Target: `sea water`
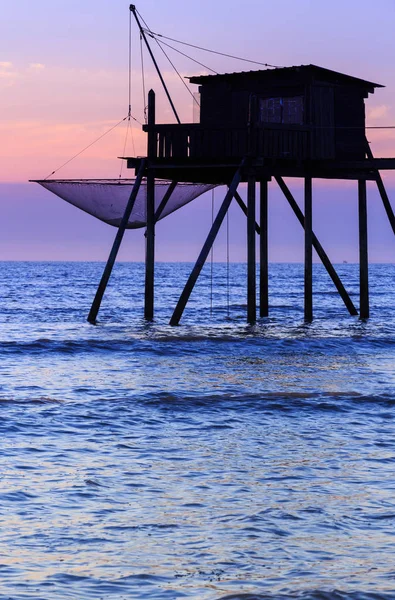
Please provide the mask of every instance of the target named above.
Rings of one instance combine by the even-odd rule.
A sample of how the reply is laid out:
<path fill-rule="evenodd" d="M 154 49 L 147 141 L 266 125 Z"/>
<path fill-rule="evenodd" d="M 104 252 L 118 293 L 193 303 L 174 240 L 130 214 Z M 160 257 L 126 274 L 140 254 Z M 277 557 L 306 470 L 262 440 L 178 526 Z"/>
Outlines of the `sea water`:
<path fill-rule="evenodd" d="M 303 320 L 303 265 L 270 265 L 270 316 L 249 327 L 246 323 L 246 266 L 241 264 L 206 266 L 178 328 L 167 324 L 192 265 L 186 264 L 157 264 L 156 317 L 153 324 L 143 322 L 144 266 L 136 263 L 117 264 L 95 327 L 85 321 L 104 265 L 99 263 L 9 263 L 0 264 L 0 599 L 199 599 L 389 599 L 395 596 L 395 265 L 370 266 L 371 318 L 368 322 L 350 316 L 321 265 L 314 265 L 314 322 L 306 325 Z M 358 266 L 344 263 L 337 269 L 354 302 L 358 306 Z"/>

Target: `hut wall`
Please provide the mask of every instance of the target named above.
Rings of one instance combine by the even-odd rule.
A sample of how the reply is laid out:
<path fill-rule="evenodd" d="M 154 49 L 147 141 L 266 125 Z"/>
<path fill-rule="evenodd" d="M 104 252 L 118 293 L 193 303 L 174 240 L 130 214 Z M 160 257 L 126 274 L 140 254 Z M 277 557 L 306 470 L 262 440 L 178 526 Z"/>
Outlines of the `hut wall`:
<path fill-rule="evenodd" d="M 336 158 L 340 160 L 363 160 L 365 157 L 365 113 L 364 96 L 362 91 L 353 87 L 342 86 L 335 88 L 334 103 L 334 109 L 336 129 L 336 137 L 335 141 L 336 149 Z"/>

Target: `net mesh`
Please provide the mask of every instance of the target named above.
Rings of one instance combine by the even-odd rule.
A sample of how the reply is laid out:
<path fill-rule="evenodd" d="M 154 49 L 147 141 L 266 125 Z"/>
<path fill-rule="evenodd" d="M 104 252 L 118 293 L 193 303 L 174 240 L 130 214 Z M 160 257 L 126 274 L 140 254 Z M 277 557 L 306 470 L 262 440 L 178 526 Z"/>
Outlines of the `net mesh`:
<path fill-rule="evenodd" d="M 121 180 L 41 180 L 35 181 L 64 200 L 103 221 L 114 226 L 119 226 L 136 179 L 123 179 Z M 165 217 L 216 186 L 212 184 L 178 183 L 166 204 L 158 220 Z M 129 230 L 146 226 L 146 205 L 147 187 L 146 180 L 143 178 L 127 227 Z M 155 211 L 157 210 L 171 182 L 155 179 Z"/>

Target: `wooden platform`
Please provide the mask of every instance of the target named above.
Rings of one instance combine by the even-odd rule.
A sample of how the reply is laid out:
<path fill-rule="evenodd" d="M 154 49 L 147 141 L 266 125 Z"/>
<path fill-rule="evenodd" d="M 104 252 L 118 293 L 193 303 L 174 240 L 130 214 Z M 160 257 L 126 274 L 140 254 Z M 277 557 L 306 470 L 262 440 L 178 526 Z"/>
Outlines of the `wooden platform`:
<path fill-rule="evenodd" d="M 395 158 L 377 158 L 354 161 L 323 161 L 259 158 L 251 158 L 249 166 L 242 174 L 242 181 L 246 182 L 251 171 L 257 181 L 270 181 L 272 177 L 309 177 L 322 179 L 357 180 L 377 180 L 377 171 L 395 170 Z M 187 158 L 183 159 L 163 158 L 150 158 L 147 164 L 147 169 L 154 169 L 156 178 L 174 180 L 182 182 L 228 184 L 231 180 L 235 171 L 241 163 L 242 157 L 231 159 L 201 159 Z M 143 158 L 123 157 L 127 162 L 127 167 L 138 171 Z"/>

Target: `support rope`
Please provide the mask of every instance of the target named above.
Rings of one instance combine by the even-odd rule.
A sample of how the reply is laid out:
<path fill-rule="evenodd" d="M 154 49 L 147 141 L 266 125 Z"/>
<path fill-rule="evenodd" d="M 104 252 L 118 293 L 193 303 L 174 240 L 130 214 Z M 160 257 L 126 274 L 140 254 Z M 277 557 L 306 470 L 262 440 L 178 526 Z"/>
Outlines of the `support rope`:
<path fill-rule="evenodd" d="M 219 74 L 218 72 L 204 64 L 185 53 L 181 51 L 173 46 L 161 40 L 161 43 L 171 49 L 185 57 L 199 65 L 215 74 Z"/>
<path fill-rule="evenodd" d="M 124 157 L 126 153 L 127 142 L 129 133 L 130 132 L 131 136 L 133 151 L 133 155 L 136 155 L 133 135 L 133 131 L 131 125 L 132 97 L 132 15 L 129 10 L 129 18 L 128 41 L 128 120 L 123 148 L 122 156 Z M 122 177 L 123 171 L 124 161 L 121 161 L 120 171 L 119 175 L 119 179 L 123 178 Z"/>
<path fill-rule="evenodd" d="M 97 138 L 84 148 L 49 174 L 43 179 L 46 180 L 72 161 L 79 156 L 105 136 L 112 131 L 122 123 L 128 119 L 128 116 L 126 116 L 104 133 Z M 135 121 L 134 117 L 132 117 Z"/>
<path fill-rule="evenodd" d="M 198 103 L 193 93 L 186 83 L 178 70 L 175 66 L 166 52 L 163 48 L 161 44 L 157 39 L 153 38 L 156 42 L 159 47 L 176 73 L 182 83 L 195 102 Z"/>
<path fill-rule="evenodd" d="M 259 65 L 271 68 L 283 68 L 279 66 L 252 60 L 216 51 L 199 46 L 185 42 L 166 36 L 162 34 L 156 33 L 147 28 L 145 31 L 151 38 L 159 37 L 194 48 L 200 50 L 229 58 Z M 145 22 L 146 28 L 147 26 Z"/>
<path fill-rule="evenodd" d="M 141 68 L 142 83 L 143 103 L 143 113 L 145 124 L 147 124 L 147 110 L 146 101 L 147 95 L 146 97 L 145 75 L 144 65 L 143 44 L 143 39 L 141 33 L 140 34 L 140 46 Z"/>
<path fill-rule="evenodd" d="M 198 103 L 192 92 L 173 63 L 159 41 L 155 36 L 148 26 L 146 22 L 140 13 L 136 11 L 138 15 L 144 24 L 145 26 L 144 32 L 148 34 L 157 44 L 163 53 L 174 70 L 182 83 L 192 97 L 195 102 Z"/>
<path fill-rule="evenodd" d="M 132 25 L 131 27 L 132 21 L 132 14 L 129 10 L 129 16 L 128 49 L 128 101 L 129 106 L 128 111 L 128 116 L 130 120 L 131 115 L 132 93 Z"/>

